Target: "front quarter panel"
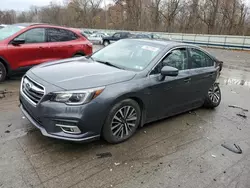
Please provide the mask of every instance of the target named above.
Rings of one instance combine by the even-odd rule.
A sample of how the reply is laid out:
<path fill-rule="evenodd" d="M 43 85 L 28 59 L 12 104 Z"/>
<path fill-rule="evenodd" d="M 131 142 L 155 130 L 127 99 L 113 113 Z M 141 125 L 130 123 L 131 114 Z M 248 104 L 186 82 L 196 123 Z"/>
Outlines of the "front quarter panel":
<path fill-rule="evenodd" d="M 143 113 L 143 117 L 146 113 L 146 110 L 148 107 L 150 103 L 151 92 L 149 88 L 150 84 L 151 84 L 150 79 L 149 77 L 145 77 L 143 78 L 133 79 L 127 82 L 124 82 L 111 85 L 105 88 L 105 92 L 104 92 L 99 96 L 98 97 L 98 101 L 103 102 L 103 105 L 106 106 L 105 112 L 106 110 L 106 116 L 107 116 L 114 105 L 121 101 L 126 99 L 131 98 L 137 101 L 139 104 Z"/>

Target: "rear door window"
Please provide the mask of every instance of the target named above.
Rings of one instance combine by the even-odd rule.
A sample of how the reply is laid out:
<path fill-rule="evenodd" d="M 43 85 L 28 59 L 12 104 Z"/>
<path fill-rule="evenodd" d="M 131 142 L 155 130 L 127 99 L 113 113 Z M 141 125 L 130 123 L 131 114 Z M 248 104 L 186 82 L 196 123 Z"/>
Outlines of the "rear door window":
<path fill-rule="evenodd" d="M 209 67 L 214 66 L 214 60 L 211 58 L 206 54 L 200 50 L 193 48 L 192 48 L 189 50 L 190 54 L 190 58 L 191 66 L 193 69 L 198 68 Z"/>
<path fill-rule="evenodd" d="M 66 29 L 51 28 L 47 28 L 48 42 L 62 42 L 76 40 L 77 38 L 76 34 L 71 31 L 65 30 Z"/>

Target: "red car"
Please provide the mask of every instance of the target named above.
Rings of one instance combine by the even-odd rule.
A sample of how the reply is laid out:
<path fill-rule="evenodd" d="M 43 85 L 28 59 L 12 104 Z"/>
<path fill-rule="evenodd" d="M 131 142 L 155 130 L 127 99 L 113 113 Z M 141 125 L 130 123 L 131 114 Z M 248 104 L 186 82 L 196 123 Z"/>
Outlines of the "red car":
<path fill-rule="evenodd" d="M 44 24 L 38 24 L 26 23 L 24 24 L 18 24 L 10 25 L 0 30 L 0 82 L 5 80 L 6 76 L 8 76 L 18 72 L 23 72 L 35 65 L 45 62 L 57 60 L 65 58 L 75 57 L 88 55 L 92 54 L 92 43 L 90 42 L 82 35 L 80 30 Z"/>

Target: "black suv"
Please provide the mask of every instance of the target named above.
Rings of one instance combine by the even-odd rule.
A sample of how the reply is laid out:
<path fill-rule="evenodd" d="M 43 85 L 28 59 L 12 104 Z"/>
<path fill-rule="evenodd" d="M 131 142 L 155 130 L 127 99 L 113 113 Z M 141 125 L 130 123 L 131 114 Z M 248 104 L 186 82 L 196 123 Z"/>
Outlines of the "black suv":
<path fill-rule="evenodd" d="M 129 38 L 131 35 L 131 33 L 127 32 L 118 32 L 114 33 L 112 36 L 104 37 L 103 40 L 103 45 L 106 46 L 113 42 L 115 42 L 121 39 Z"/>

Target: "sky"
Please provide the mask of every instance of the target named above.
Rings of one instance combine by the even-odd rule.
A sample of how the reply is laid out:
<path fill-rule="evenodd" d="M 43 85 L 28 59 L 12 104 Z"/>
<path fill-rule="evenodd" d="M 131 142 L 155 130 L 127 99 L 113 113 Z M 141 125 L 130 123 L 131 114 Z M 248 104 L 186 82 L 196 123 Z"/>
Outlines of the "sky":
<path fill-rule="evenodd" d="M 9 10 L 11 9 L 19 11 L 28 10 L 32 5 L 39 6 L 44 6 L 49 5 L 51 1 L 56 2 L 62 4 L 63 4 L 64 1 L 68 1 L 66 0 L 0 0 L 0 10 Z M 250 5 L 250 0 L 243 0 L 249 5 Z M 106 0 L 106 4 L 111 1 L 112 0 Z"/>
<path fill-rule="evenodd" d="M 64 4 L 62 3 L 68 0 L 0 0 L 0 10 L 9 10 L 11 9 L 19 11 L 28 10 L 32 5 L 37 6 L 44 6 L 49 5 L 51 1 L 61 4 Z M 106 0 L 106 4 L 109 4 L 107 3 L 113 1 L 111 0 Z"/>
<path fill-rule="evenodd" d="M 32 5 L 39 6 L 45 6 L 50 4 L 51 0 L 0 0 L 0 9 L 3 10 L 9 10 L 11 9 L 19 11 L 28 10 Z M 56 0 L 56 2 L 62 3 L 62 0 Z"/>

